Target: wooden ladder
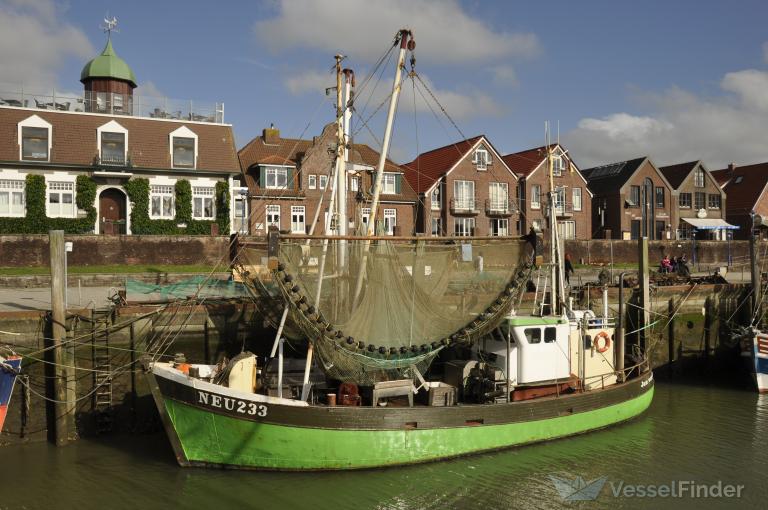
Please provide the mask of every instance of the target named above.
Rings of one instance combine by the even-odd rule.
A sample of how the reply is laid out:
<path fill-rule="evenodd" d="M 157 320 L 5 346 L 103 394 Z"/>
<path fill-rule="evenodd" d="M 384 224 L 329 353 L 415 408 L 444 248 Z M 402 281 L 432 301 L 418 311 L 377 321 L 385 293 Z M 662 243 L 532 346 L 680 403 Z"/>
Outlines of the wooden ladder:
<path fill-rule="evenodd" d="M 96 427 L 96 432 L 100 434 L 110 432 L 113 424 L 112 415 L 113 400 L 111 362 L 109 347 L 109 330 L 111 323 L 112 310 L 108 311 L 95 311 L 93 316 L 94 324 L 92 335 L 92 357 L 94 372 L 94 385 L 95 390 L 93 401 L 93 408 L 95 413 Z"/>

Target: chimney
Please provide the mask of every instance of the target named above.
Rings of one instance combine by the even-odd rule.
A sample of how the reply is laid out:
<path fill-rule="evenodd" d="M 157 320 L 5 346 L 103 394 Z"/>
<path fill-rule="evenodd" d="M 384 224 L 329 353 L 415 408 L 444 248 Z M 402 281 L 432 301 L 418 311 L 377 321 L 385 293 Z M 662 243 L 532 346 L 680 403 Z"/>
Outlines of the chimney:
<path fill-rule="evenodd" d="M 736 165 L 733 163 L 729 163 L 727 169 L 729 174 L 734 172 Z"/>
<path fill-rule="evenodd" d="M 280 142 L 280 133 L 279 129 L 275 128 L 273 123 L 269 128 L 265 128 L 263 131 L 263 140 L 265 144 L 272 145 L 278 145 Z"/>

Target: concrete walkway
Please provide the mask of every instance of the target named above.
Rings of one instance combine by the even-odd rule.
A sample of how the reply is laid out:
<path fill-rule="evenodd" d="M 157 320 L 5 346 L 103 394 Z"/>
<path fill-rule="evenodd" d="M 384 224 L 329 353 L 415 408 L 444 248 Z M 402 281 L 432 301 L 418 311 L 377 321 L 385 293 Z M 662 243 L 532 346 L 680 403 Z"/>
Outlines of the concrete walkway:
<path fill-rule="evenodd" d="M 50 288 L 0 288 L 0 311 L 25 311 L 50 310 L 51 296 Z M 110 305 L 109 295 L 115 291 L 113 287 L 83 287 L 79 289 L 69 287 L 67 294 L 67 300 L 68 308 L 92 308 L 95 303 L 95 308 L 102 308 Z"/>

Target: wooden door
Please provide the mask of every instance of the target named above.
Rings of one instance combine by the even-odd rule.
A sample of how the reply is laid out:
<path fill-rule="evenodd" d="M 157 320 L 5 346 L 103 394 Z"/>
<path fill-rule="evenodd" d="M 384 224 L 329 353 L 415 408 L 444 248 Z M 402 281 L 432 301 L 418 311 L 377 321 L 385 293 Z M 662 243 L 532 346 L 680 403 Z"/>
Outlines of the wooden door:
<path fill-rule="evenodd" d="M 101 193 L 99 201 L 100 229 L 100 234 L 111 235 L 126 234 L 126 198 L 123 192 L 114 188 L 110 188 Z"/>

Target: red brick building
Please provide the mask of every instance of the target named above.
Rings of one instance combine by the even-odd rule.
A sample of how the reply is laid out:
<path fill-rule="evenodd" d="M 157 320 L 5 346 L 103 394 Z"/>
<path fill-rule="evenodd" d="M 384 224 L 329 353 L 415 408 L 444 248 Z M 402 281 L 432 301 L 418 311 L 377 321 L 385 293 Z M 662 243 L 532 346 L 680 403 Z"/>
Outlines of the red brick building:
<path fill-rule="evenodd" d="M 563 146 L 556 144 L 552 148 L 553 178 L 556 191 L 556 208 L 560 238 L 565 239 L 592 239 L 592 193 L 588 188 L 586 180 Z M 531 227 L 542 232 L 548 228 L 548 201 L 546 197 L 550 189 L 546 147 L 538 147 L 507 155 L 502 158 L 507 165 L 519 178 L 519 184 L 517 188 L 517 197 L 520 207 L 519 232 L 527 232 Z"/>
<path fill-rule="evenodd" d="M 272 128 L 264 129 L 262 135 L 253 139 L 239 151 L 240 162 L 250 197 L 250 230 L 253 235 L 264 234 L 268 226 L 274 225 L 283 231 L 295 233 L 308 233 L 319 207 L 320 213 L 313 233 L 322 234 L 327 223 L 334 224 L 328 213 L 331 191 L 330 183 L 337 143 L 335 122 L 326 126 L 321 135 L 309 140 L 282 138 L 278 129 Z M 377 233 L 387 235 L 412 235 L 414 231 L 414 214 L 417 197 L 403 176 L 403 169 L 388 159 L 385 166 L 377 220 Z M 349 217 L 348 232 L 363 234 L 371 213 L 372 186 L 380 154 L 364 144 L 353 144 L 349 152 L 347 209 Z"/>
<path fill-rule="evenodd" d="M 436 236 L 505 236 L 521 234 L 517 228 L 518 210 L 514 195 L 519 180 L 486 137 L 481 135 L 420 154 L 415 160 L 403 166 L 408 181 L 419 197 L 416 218 L 416 232 Z"/>
<path fill-rule="evenodd" d="M 720 184 L 728 199 L 726 209 L 728 222 L 740 227 L 734 234 L 734 239 L 747 239 L 752 226 L 752 212 L 760 216 L 766 224 L 758 227 L 758 231 L 761 238 L 768 239 L 768 162 L 756 164 L 740 166 L 731 164 L 727 168 L 710 172 Z"/>

